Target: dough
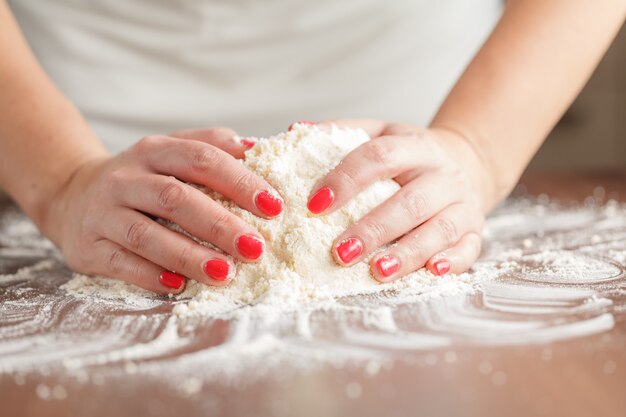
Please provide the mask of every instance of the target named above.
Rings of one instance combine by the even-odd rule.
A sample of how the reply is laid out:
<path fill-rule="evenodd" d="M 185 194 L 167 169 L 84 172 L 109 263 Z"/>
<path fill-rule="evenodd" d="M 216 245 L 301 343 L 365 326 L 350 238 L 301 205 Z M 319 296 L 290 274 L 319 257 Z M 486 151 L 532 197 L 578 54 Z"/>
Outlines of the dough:
<path fill-rule="evenodd" d="M 308 197 L 317 181 L 338 164 L 345 155 L 370 139 L 364 131 L 334 127 L 323 128 L 297 123 L 291 131 L 267 138 L 259 138 L 256 145 L 246 152 L 244 164 L 253 171 L 267 179 L 281 193 L 286 207 L 278 217 L 268 220 L 257 217 L 213 192 L 205 191 L 231 211 L 258 229 L 266 241 L 265 252 L 258 263 L 236 262 L 235 276 L 230 286 L 222 288 L 210 287 L 194 281 L 189 281 L 186 289 L 178 298 L 193 298 L 197 301 L 181 307 L 177 311 L 182 314 L 198 308 L 224 308 L 279 297 L 275 302 L 280 304 L 301 303 L 311 299 L 330 298 L 377 291 L 383 286 L 371 277 L 368 263 L 362 262 L 348 268 L 338 266 L 332 258 L 330 251 L 334 239 L 349 226 L 397 191 L 400 186 L 393 180 L 380 181 L 367 188 L 342 208 L 328 215 L 316 216 L 309 213 L 306 206 Z M 201 242 L 212 249 L 212 244 Z M 168 224 L 174 228 L 181 231 L 176 225 Z"/>

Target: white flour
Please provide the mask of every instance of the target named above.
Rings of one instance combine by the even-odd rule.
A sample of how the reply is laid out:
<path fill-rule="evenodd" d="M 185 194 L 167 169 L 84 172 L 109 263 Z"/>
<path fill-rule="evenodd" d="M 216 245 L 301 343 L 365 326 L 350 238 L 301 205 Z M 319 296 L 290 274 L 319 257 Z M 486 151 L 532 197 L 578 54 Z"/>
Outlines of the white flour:
<path fill-rule="evenodd" d="M 218 312 L 249 303 L 262 303 L 271 309 L 290 310 L 314 300 L 328 300 L 340 296 L 380 291 L 384 287 L 371 277 L 367 263 L 361 262 L 349 268 L 338 266 L 331 257 L 330 249 L 333 241 L 342 231 L 396 192 L 401 187 L 392 180 L 378 182 L 362 192 L 342 208 L 329 215 L 315 216 L 309 213 L 306 206 L 308 197 L 316 183 L 348 153 L 369 139 L 366 133 L 360 130 L 333 128 L 329 130 L 297 123 L 291 131 L 268 138 L 257 139 L 254 147 L 246 153 L 244 165 L 269 181 L 283 197 L 285 204 L 284 212 L 276 218 L 269 220 L 259 218 L 212 193 L 211 195 L 262 233 L 266 240 L 266 249 L 260 262 L 253 264 L 239 263 L 234 282 L 228 288 L 213 288 L 191 281 L 181 298 L 192 298 L 195 302 L 178 305 L 174 310 L 177 315 Z M 429 273 L 421 271 L 406 278 L 403 285 L 416 286 L 432 285 L 434 277 Z"/>

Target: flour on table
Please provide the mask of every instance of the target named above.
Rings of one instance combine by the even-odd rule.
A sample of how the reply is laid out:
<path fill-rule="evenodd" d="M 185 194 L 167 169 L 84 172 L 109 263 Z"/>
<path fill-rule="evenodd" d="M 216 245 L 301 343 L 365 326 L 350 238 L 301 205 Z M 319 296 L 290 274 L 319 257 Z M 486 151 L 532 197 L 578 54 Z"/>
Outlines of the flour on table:
<path fill-rule="evenodd" d="M 228 289 L 205 288 L 191 283 L 183 299 L 168 300 L 117 280 L 77 275 L 67 284 L 69 271 L 24 215 L 12 209 L 0 216 L 0 375 L 12 375 L 16 384 L 24 385 L 32 373 L 50 377 L 38 391 L 42 400 L 78 395 L 70 385 L 55 390 L 60 376 L 74 378 L 78 383 L 117 384 L 131 378 L 154 377 L 185 397 L 208 389 L 202 384 L 213 383 L 237 387 L 265 377 L 284 379 L 289 372 L 310 372 L 327 365 L 335 368 L 357 365 L 375 373 L 400 357 L 403 364 L 431 366 L 440 358 L 450 364 L 469 346 L 545 344 L 606 333 L 623 320 L 626 312 L 626 205 L 615 202 L 567 206 L 541 198 L 513 198 L 494 211 L 486 221 L 482 254 L 469 273 L 436 278 L 422 271 L 390 285 L 380 285 L 353 269 L 341 269 L 336 282 L 323 279 L 336 271 L 334 264 L 308 267 L 329 270 L 321 277 L 289 264 L 277 274 L 259 276 L 253 285 L 239 287 L 238 280 Z M 611 337 L 613 346 L 619 349 L 619 340 Z M 319 263 L 328 252 L 320 250 Z M 279 181 L 273 181 L 283 194 Z"/>
<path fill-rule="evenodd" d="M 73 279 L 64 284 L 62 288 L 78 298 L 87 298 L 91 300 L 105 299 L 108 300 L 119 300 L 128 308 L 149 308 L 161 304 L 159 300 L 155 298 L 153 293 L 138 287 L 120 281 L 102 277 L 92 277 L 74 273 Z"/>
<path fill-rule="evenodd" d="M 256 263 L 237 263 L 233 282 L 227 287 L 214 287 L 190 280 L 184 292 L 176 298 L 190 302 L 177 304 L 173 312 L 180 316 L 195 314 L 220 314 L 250 304 L 266 304 L 284 310 L 292 309 L 312 301 L 330 301 L 336 297 L 377 292 L 387 289 L 411 288 L 416 290 L 433 285 L 438 279 L 424 269 L 411 274 L 396 284 L 380 284 L 371 277 L 368 262 L 361 262 L 349 268 L 338 266 L 332 258 L 330 248 L 336 237 L 348 227 L 400 189 L 394 180 L 379 181 L 363 191 L 343 207 L 329 215 L 317 216 L 310 214 L 307 209 L 308 196 L 318 181 L 334 167 L 352 150 L 370 139 L 361 129 L 345 129 L 334 126 L 327 128 L 297 124 L 290 131 L 268 138 L 257 138 L 255 146 L 246 152 L 244 165 L 267 180 L 281 194 L 286 206 L 278 217 L 268 220 L 257 217 L 214 192 L 204 189 L 207 194 L 257 229 L 265 238 L 266 247 L 261 260 Z M 82 280 L 69 282 L 65 287 L 72 292 L 80 292 L 82 287 L 91 286 L 93 293 L 103 282 Z M 123 283 L 109 284 L 105 288 L 111 296 L 111 289 L 117 289 L 123 297 L 140 290 Z M 177 225 L 164 221 L 167 226 L 184 233 Z M 209 243 L 196 240 L 209 247 L 216 248 Z"/>

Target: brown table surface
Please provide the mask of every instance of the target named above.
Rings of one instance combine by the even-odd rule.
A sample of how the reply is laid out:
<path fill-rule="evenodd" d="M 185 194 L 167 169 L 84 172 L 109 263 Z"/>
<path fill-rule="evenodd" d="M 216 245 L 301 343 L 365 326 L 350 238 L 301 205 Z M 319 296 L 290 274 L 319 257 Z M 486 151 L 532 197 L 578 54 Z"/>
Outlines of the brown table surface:
<path fill-rule="evenodd" d="M 251 378 L 252 383 L 233 385 L 216 382 L 206 383 L 190 395 L 182 395 L 167 384 L 168 373 L 152 375 L 124 375 L 99 381 L 92 378 L 80 383 L 63 382 L 65 392 L 62 398 L 46 399 L 36 390 L 44 384 L 52 389 L 63 376 L 47 370 L 18 375 L 0 370 L 0 416 L 66 415 L 149 416 L 166 415 L 333 416 L 403 416 L 416 415 L 451 416 L 515 416 L 519 415 L 626 416 L 626 293 L 624 284 L 619 293 L 623 295 L 612 312 L 615 322 L 612 328 L 598 334 L 544 343 L 501 345 L 465 344 L 461 339 L 452 351 L 448 348 L 406 353 L 393 358 L 392 365 L 373 374 L 360 365 L 337 367 L 327 365 L 304 372 L 278 368 L 266 377 Z M 553 198 L 582 201 L 590 196 L 597 200 L 613 199 L 626 202 L 626 173 L 599 174 L 527 174 L 521 182 L 525 191 L 533 195 L 546 194 Z M 15 272 L 16 267 L 29 264 L 27 259 L 23 264 L 4 266 L 0 274 Z M 0 203 L 0 219 L 11 207 L 9 202 Z M 0 327 L 10 322 L 10 317 L 0 317 Z M 5 289 L 0 283 L 0 304 Z M 220 333 L 220 326 L 213 326 L 211 332 Z M 70 272 L 63 269 L 61 273 L 66 279 Z M 624 282 L 624 265 L 620 265 Z M 52 328 L 62 323 L 51 323 Z"/>

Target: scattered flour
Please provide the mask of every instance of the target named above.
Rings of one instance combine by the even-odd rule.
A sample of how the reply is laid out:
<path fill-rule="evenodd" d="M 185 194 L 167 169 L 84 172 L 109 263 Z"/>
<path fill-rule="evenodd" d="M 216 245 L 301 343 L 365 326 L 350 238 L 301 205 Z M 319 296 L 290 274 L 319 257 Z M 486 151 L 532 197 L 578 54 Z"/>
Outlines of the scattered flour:
<path fill-rule="evenodd" d="M 26 280 L 32 278 L 34 274 L 50 269 L 58 262 L 53 259 L 45 259 L 38 262 L 33 265 L 20 268 L 15 273 L 11 274 L 0 274 L 0 284 L 7 284 L 16 281 L 22 280 Z"/>
<path fill-rule="evenodd" d="M 523 257 L 524 264 L 521 270 L 522 275 L 527 279 L 533 279 L 540 282 L 551 282 L 563 284 L 577 284 L 589 282 L 597 282 L 614 279 L 622 273 L 621 268 L 616 264 L 590 257 L 583 256 L 574 252 L 559 250 L 546 250 L 532 254 Z"/>
<path fill-rule="evenodd" d="M 72 279 L 62 286 L 62 288 L 77 298 L 88 298 L 97 300 L 99 298 L 110 300 L 121 300 L 127 307 L 144 308 L 148 308 L 159 304 L 159 300 L 155 298 L 153 293 L 138 287 L 123 282 L 102 277 L 92 277 L 80 274 L 74 274 Z"/>

